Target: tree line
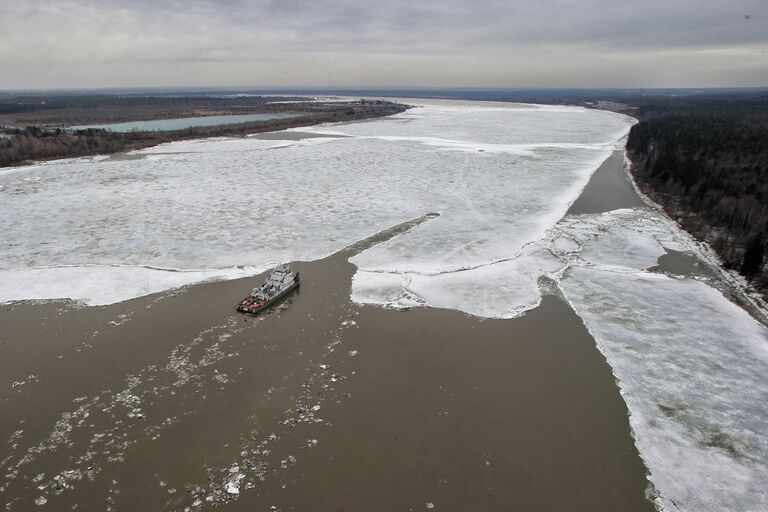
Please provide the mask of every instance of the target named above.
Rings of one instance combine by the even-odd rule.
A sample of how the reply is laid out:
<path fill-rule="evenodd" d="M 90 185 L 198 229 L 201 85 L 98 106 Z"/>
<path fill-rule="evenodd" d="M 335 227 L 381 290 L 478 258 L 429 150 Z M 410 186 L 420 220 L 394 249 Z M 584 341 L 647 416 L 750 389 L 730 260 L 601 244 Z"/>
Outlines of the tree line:
<path fill-rule="evenodd" d="M 634 163 L 633 172 L 640 186 L 662 205 L 668 213 L 697 238 L 708 241 L 727 267 L 737 270 L 763 292 L 768 294 L 768 93 L 730 97 L 670 98 L 653 99 L 640 104 L 636 112 L 640 121 L 629 132 L 627 148 Z"/>

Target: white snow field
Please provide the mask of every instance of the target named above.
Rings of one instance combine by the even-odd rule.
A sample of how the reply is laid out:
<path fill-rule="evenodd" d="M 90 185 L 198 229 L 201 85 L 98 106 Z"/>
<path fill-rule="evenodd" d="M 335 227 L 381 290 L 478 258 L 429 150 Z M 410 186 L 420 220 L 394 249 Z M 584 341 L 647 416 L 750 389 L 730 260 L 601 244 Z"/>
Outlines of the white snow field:
<path fill-rule="evenodd" d="M 441 215 L 357 255 L 351 297 L 358 302 L 396 307 L 429 306 L 457 309 L 477 316 L 511 318 L 539 305 L 539 277 L 548 276 L 584 321 L 614 372 L 630 412 L 630 423 L 660 510 L 700 512 L 731 510 L 768 511 L 768 438 L 764 430 L 768 420 L 768 330 L 702 279 L 665 275 L 651 270 L 666 250 L 697 252 L 694 242 L 652 206 L 563 217 L 600 163 L 619 147 L 633 121 L 619 114 L 578 108 L 420 100 L 418 107 L 390 118 L 293 130 L 327 136 L 302 140 L 218 139 L 172 143 L 122 157 L 67 160 L 0 172 L 0 300 L 67 298 L 94 304 L 107 304 L 202 280 L 249 275 L 277 262 L 318 259 L 381 230 L 434 211 Z"/>

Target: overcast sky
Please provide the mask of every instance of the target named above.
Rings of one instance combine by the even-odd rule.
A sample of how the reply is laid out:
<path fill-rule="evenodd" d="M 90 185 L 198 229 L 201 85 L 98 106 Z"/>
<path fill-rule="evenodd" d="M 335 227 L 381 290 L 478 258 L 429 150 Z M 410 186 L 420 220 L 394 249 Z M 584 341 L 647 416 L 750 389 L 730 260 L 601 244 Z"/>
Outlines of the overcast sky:
<path fill-rule="evenodd" d="M 33 88 L 135 86 L 413 86 L 470 87 L 657 87 L 768 86 L 768 0 L 443 0 L 426 3 L 412 0 L 137 0 L 0 0 L 0 89 Z"/>

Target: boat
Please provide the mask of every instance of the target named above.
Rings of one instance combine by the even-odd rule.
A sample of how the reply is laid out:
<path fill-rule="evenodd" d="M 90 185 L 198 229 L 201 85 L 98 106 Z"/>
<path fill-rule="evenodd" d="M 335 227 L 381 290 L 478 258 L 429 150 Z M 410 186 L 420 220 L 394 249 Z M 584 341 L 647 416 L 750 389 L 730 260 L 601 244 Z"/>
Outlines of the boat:
<path fill-rule="evenodd" d="M 285 263 L 274 268 L 269 276 L 261 286 L 253 289 L 251 294 L 240 302 L 237 306 L 237 310 L 241 312 L 253 314 L 258 313 L 269 307 L 299 286 L 299 273 L 291 270 L 290 266 Z"/>

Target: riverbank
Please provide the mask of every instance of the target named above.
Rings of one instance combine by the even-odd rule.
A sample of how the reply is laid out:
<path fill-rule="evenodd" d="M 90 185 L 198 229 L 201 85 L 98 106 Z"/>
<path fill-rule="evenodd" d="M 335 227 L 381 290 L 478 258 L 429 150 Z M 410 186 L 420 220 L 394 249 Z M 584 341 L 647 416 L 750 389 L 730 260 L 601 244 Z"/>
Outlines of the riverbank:
<path fill-rule="evenodd" d="M 692 213 L 679 210 L 679 203 L 673 197 L 657 193 L 651 185 L 644 181 L 642 175 L 638 173 L 638 167 L 643 165 L 633 153 L 628 151 L 626 155 L 629 169 L 629 174 L 636 192 L 648 206 L 654 208 L 676 225 L 690 237 L 691 245 L 695 246 L 698 252 L 693 261 L 699 269 L 698 274 L 710 277 L 713 285 L 730 300 L 746 311 L 754 318 L 768 327 L 768 303 L 765 289 L 758 286 L 738 271 L 727 264 L 708 238 L 702 236 L 701 230 L 690 229 L 690 223 L 681 223 L 679 215 L 696 216 Z M 669 264 L 676 266 L 678 262 L 691 257 L 672 252 L 659 259 L 660 265 Z M 685 263 L 686 270 L 682 271 L 683 275 L 690 270 L 690 264 Z"/>
<path fill-rule="evenodd" d="M 639 111 L 640 122 L 631 129 L 627 143 L 628 154 L 633 161 L 632 172 L 641 190 L 647 194 L 686 230 L 711 248 L 725 267 L 736 272 L 748 281 L 753 291 L 761 293 L 763 305 L 768 297 L 768 189 L 766 183 L 768 154 L 766 132 L 768 125 L 768 96 L 737 99 L 684 100 L 662 103 L 651 103 Z"/>
<path fill-rule="evenodd" d="M 717 157 L 705 163 L 695 162 L 693 168 L 708 169 L 702 173 L 711 176 L 693 185 L 685 175 L 691 173 L 691 160 L 698 158 L 692 155 L 690 135 L 683 136 L 679 142 L 679 131 L 672 136 L 663 128 L 660 140 L 654 140 L 652 131 L 643 126 L 633 136 L 631 131 L 624 154 L 633 191 L 647 205 L 661 212 L 690 236 L 700 254 L 695 257 L 671 252 L 659 259 L 660 266 L 668 265 L 686 275 L 695 266 L 695 275 L 706 275 L 723 294 L 764 325 L 768 326 L 768 289 L 762 276 L 768 267 L 768 244 L 765 239 L 765 207 L 746 190 L 719 201 L 725 206 L 715 205 L 718 201 L 710 198 L 708 202 L 720 211 L 721 219 L 713 223 L 712 215 L 701 206 L 701 198 L 691 199 L 692 195 L 705 196 L 709 188 L 717 193 L 724 187 L 723 172 L 715 176 L 712 168 L 732 165 L 746 155 L 746 160 L 755 160 L 755 147 L 744 143 L 751 136 L 726 134 L 742 146 L 732 155 L 722 155 L 730 151 L 714 151 Z M 628 105 L 597 101 L 591 108 L 621 113 L 637 120 L 638 124 L 651 121 L 657 125 L 664 116 L 672 117 L 672 123 L 691 118 L 693 123 L 705 124 L 704 131 L 713 129 L 702 120 L 719 119 L 733 133 L 732 123 L 741 116 L 752 133 L 751 140 L 758 140 L 764 131 L 755 134 L 755 127 L 765 123 L 765 96 L 761 93 L 756 98 L 749 96 L 742 100 L 738 97 L 680 98 L 678 103 L 668 98 L 633 98 Z M 681 160 L 674 163 L 671 169 L 661 170 L 668 175 L 666 181 L 653 176 L 660 171 L 652 169 L 664 148 L 676 144 L 683 148 Z M 747 166 L 734 173 L 727 173 L 726 181 L 741 181 L 731 189 L 744 188 L 744 182 L 752 181 L 751 192 L 762 191 L 764 185 L 753 177 L 736 177 L 748 173 Z M 752 271 L 745 273 L 743 267 L 747 246 L 751 243 Z M 611 195 L 618 192 L 615 186 L 603 192 Z M 727 225 L 735 220 L 742 225 L 738 229 Z M 681 129 L 693 130 L 691 123 L 686 121 Z M 707 144 L 699 144 L 709 153 L 714 152 Z M 746 225 L 751 238 L 740 232 Z M 647 151 L 652 146 L 662 147 L 661 151 Z"/>

